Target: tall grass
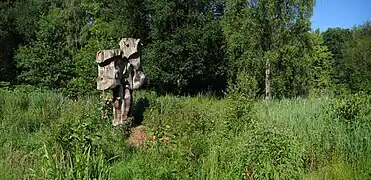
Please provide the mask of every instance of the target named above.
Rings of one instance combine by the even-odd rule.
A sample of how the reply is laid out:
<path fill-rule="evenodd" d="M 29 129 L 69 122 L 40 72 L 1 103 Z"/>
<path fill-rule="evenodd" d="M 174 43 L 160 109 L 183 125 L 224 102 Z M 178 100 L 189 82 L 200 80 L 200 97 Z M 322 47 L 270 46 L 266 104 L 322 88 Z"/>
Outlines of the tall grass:
<path fill-rule="evenodd" d="M 1 121 L 0 138 L 1 145 L 0 150 L 0 179 L 150 179 L 323 179 L 370 179 L 371 169 L 371 130 L 370 95 L 357 95 L 335 98 L 320 97 L 309 99 L 290 99 L 266 101 L 261 100 L 255 101 L 240 99 L 215 99 L 210 96 L 185 97 L 165 96 L 158 97 L 153 92 L 135 92 L 136 109 L 135 116 L 146 128 L 146 133 L 151 137 L 144 146 L 137 148 L 128 147 L 123 133 L 124 129 L 111 127 L 110 122 L 101 119 L 99 98 L 95 97 L 82 98 L 76 101 L 68 99 L 57 93 L 49 92 L 17 90 L 13 91 L 4 90 L 0 92 L 0 117 Z"/>

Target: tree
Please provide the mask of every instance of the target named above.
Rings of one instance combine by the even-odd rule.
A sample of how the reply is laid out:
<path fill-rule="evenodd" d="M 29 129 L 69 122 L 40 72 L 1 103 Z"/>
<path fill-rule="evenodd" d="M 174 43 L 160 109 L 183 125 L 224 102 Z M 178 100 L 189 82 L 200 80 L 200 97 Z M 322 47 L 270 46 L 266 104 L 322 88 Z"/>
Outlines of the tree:
<path fill-rule="evenodd" d="M 29 43 L 21 46 L 18 50 L 17 54 L 15 58 L 17 62 L 17 66 L 21 71 L 18 77 L 21 83 L 29 84 L 42 87 L 55 89 L 60 88 L 66 89 L 69 82 L 75 75 L 75 54 L 87 43 L 86 36 L 87 38 L 86 28 L 89 24 L 90 19 L 88 6 L 89 0 L 78 0 L 60 1 L 57 0 L 53 1 L 48 1 L 47 6 L 48 11 L 40 17 L 39 21 L 35 22 L 37 30 L 35 34 L 36 38 Z"/>
<path fill-rule="evenodd" d="M 234 1 L 228 0 L 223 21 L 223 28 L 226 39 L 230 63 L 233 67 L 230 71 L 232 80 L 236 77 L 236 73 L 241 72 L 255 78 L 259 82 L 260 92 L 265 94 L 266 99 L 271 99 L 272 93 L 278 96 L 294 96 L 304 94 L 308 89 L 310 83 L 308 61 L 310 61 L 310 54 L 308 45 L 309 39 L 310 22 L 314 1 L 298 0 L 294 1 L 284 0 L 277 1 L 269 0 L 264 0 L 238 1 Z"/>
<path fill-rule="evenodd" d="M 338 89 L 348 91 L 354 93 L 360 91 L 370 91 L 370 83 L 368 74 L 370 74 L 369 70 L 370 64 L 370 59 L 369 55 L 370 49 L 371 25 L 370 21 L 367 21 L 363 24 L 350 29 L 334 28 L 330 28 L 323 33 L 326 44 L 334 55 L 333 60 L 331 64 L 333 66 L 334 72 L 332 75 L 332 78 Z"/>
<path fill-rule="evenodd" d="M 0 21 L 0 73 L 4 75 L 0 77 L 0 81 L 7 81 L 16 84 L 16 77 L 19 72 L 15 65 L 14 56 L 18 47 L 18 46 L 27 44 L 36 39 L 36 34 L 38 27 L 36 22 L 42 14 L 48 11 L 48 2 L 44 0 L 38 0 L 20 1 L 14 0 L 16 1 L 4 1 L 0 2 L 0 14 L 2 18 Z"/>
<path fill-rule="evenodd" d="M 39 22 L 39 30 L 36 35 L 37 36 L 37 40 L 28 45 L 22 46 L 20 47 L 16 56 L 17 66 L 22 70 L 20 75 L 18 77 L 21 82 L 42 87 L 51 88 L 56 88 L 65 87 L 73 75 L 74 71 L 73 55 L 68 49 L 69 44 L 67 42 L 67 26 L 68 16 L 67 12 L 60 8 L 56 7 L 50 7 L 49 15 L 42 16 Z"/>
<path fill-rule="evenodd" d="M 346 80 L 347 76 L 343 66 L 344 62 L 344 56 L 343 52 L 345 45 L 352 37 L 352 33 L 350 29 L 334 28 L 330 28 L 323 32 L 323 36 L 325 41 L 325 44 L 329 49 L 333 55 L 333 58 L 331 62 L 331 66 L 333 66 L 334 72 L 331 76 L 335 84 L 339 85 L 347 83 L 346 82 Z"/>
<path fill-rule="evenodd" d="M 148 74 L 151 79 L 151 83 L 164 87 L 164 91 L 179 93 L 192 93 L 199 92 L 206 89 L 223 89 L 225 84 L 225 70 L 227 65 L 225 61 L 223 49 L 223 37 L 220 26 L 218 22 L 218 15 L 214 14 L 213 1 L 184 1 L 174 0 L 170 1 L 158 0 L 147 0 L 144 4 L 146 5 L 147 21 L 149 25 L 149 31 L 148 44 L 143 52 L 143 56 L 145 63 L 144 68 L 146 68 Z"/>
<path fill-rule="evenodd" d="M 353 34 L 353 39 L 349 41 L 345 44 L 342 52 L 344 57 L 344 62 L 341 66 L 343 67 L 343 71 L 345 71 L 346 77 L 346 83 L 348 87 L 352 92 L 356 92 L 361 91 L 371 92 L 371 21 L 367 21 L 362 25 L 356 27 L 352 30 Z"/>
<path fill-rule="evenodd" d="M 313 88 L 318 89 L 328 89 L 332 88 L 333 82 L 332 78 L 331 77 L 333 73 L 334 75 L 334 70 L 332 65 L 332 61 L 333 55 L 329 49 L 325 44 L 325 42 L 323 38 L 323 35 L 318 29 L 314 32 L 310 33 L 311 40 L 312 54 L 311 58 L 312 62 L 312 71 L 311 73 L 313 77 Z"/>
<path fill-rule="evenodd" d="M 16 72 L 12 57 L 13 57 L 14 50 L 21 41 L 21 37 L 18 32 L 13 29 L 15 29 L 14 16 L 14 9 L 12 6 L 12 2 L 0 2 L 0 16 L 2 17 L 0 21 L 0 50 L 1 48 L 0 55 L 0 73 L 3 75 L 0 77 L 0 81 L 5 81 L 10 82 L 14 80 Z"/>
<path fill-rule="evenodd" d="M 88 25 L 85 29 L 87 42 L 77 53 L 75 57 L 76 59 L 76 76 L 72 78 L 72 79 L 68 86 L 70 93 L 78 96 L 91 93 L 96 88 L 97 66 L 94 60 L 98 50 L 117 48 L 119 40 L 124 37 L 131 37 L 140 38 L 144 43 L 146 39 L 147 30 L 144 18 L 145 18 L 142 0 L 105 0 L 101 2 L 85 2 L 84 7 L 86 12 L 89 12 L 89 18 Z"/>

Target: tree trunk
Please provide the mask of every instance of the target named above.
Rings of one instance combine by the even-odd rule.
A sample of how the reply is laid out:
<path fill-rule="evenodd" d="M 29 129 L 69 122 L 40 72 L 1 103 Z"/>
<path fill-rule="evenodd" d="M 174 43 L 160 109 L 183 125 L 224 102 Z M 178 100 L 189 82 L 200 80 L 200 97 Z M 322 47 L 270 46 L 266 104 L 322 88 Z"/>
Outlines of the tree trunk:
<path fill-rule="evenodd" d="M 265 99 L 269 100 L 269 99 L 273 98 L 271 96 L 270 78 L 270 62 L 268 58 L 266 60 L 266 70 L 265 74 L 266 72 L 265 76 L 266 74 L 265 81 Z"/>

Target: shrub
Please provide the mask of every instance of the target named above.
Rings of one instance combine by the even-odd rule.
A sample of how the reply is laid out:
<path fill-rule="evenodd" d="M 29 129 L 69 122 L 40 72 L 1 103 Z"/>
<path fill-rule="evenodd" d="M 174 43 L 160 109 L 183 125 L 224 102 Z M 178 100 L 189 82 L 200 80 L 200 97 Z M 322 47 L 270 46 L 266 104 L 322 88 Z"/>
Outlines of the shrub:
<path fill-rule="evenodd" d="M 83 147 L 76 146 L 76 149 L 73 151 L 67 151 L 62 148 L 56 148 L 49 151 L 45 145 L 43 149 L 44 151 L 40 163 L 41 169 L 31 169 L 32 173 L 32 176 L 38 179 L 110 179 L 109 169 L 106 163 L 102 150 L 93 150 L 91 146 L 87 146 Z M 53 152 L 52 154 L 49 152 Z"/>
<path fill-rule="evenodd" d="M 260 122 L 255 125 L 253 129 L 251 129 L 246 143 L 245 162 L 244 162 L 247 171 L 246 175 L 259 179 L 296 179 L 300 173 L 303 164 L 302 159 L 302 152 L 295 136 L 286 127 L 280 126 L 265 122 Z"/>
<path fill-rule="evenodd" d="M 354 171 L 359 170 L 364 171 L 365 164 L 369 163 L 368 157 L 371 153 L 369 149 L 370 145 L 369 140 L 371 137 L 370 133 L 371 127 L 371 113 L 370 109 L 371 103 L 371 96 L 363 93 L 356 94 L 350 94 L 344 95 L 340 97 L 333 103 L 327 108 L 328 120 L 328 126 L 327 130 L 332 135 L 328 138 L 334 139 L 331 143 L 337 150 L 348 164 L 351 164 Z M 336 142 L 338 144 L 333 144 Z"/>
<path fill-rule="evenodd" d="M 47 143 L 43 148 L 42 157 L 38 168 L 34 169 L 33 174 L 36 178 L 59 179 L 110 179 L 109 168 L 109 162 L 117 154 L 112 152 L 112 143 L 116 143 L 114 139 L 110 139 L 112 135 L 107 130 L 105 123 L 102 120 L 99 115 L 98 102 L 93 99 L 88 99 L 86 100 L 80 100 L 74 103 L 68 103 L 66 107 L 62 111 L 62 115 L 55 124 L 52 125 L 50 131 L 50 137 L 47 138 Z"/>
<path fill-rule="evenodd" d="M 10 82 L 0 81 L 0 89 L 9 89 L 11 85 Z"/>
<path fill-rule="evenodd" d="M 230 83 L 228 90 L 227 89 L 229 97 L 236 100 L 240 100 L 240 98 L 246 99 L 250 99 L 255 98 L 258 90 L 258 84 L 255 78 L 243 73 L 238 73 L 237 75 L 236 82 L 234 83 Z"/>
<path fill-rule="evenodd" d="M 331 104 L 329 110 L 328 108 L 328 112 L 332 119 L 340 120 L 340 121 L 349 125 L 353 125 L 357 123 L 370 123 L 371 121 L 371 112 L 369 108 L 371 105 L 371 96 L 363 93 L 357 93 L 359 94 L 349 95 L 344 95 L 337 100 L 336 102 Z"/>

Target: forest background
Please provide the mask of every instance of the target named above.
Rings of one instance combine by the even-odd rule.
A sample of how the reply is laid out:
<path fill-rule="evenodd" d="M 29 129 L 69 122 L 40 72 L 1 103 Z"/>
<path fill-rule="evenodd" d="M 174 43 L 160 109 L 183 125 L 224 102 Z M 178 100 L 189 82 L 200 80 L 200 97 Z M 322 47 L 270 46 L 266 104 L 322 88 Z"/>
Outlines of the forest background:
<path fill-rule="evenodd" d="M 369 179 L 371 172 L 371 61 L 371 21 L 350 28 L 330 28 L 324 31 L 312 30 L 310 20 L 313 14 L 314 0 L 124 0 L 1 0 L 0 5 L 0 145 L 0 179 L 221 179 Z M 147 137 L 145 143 L 133 148 L 130 144 L 130 138 L 122 138 L 121 129 L 112 128 L 108 120 L 101 117 L 102 102 L 96 89 L 97 65 L 94 60 L 98 50 L 118 48 L 118 41 L 124 37 L 140 38 L 143 44 L 142 61 L 144 72 L 150 79 L 150 84 L 135 93 L 135 120 Z"/>
<path fill-rule="evenodd" d="M 125 1 L 108 0 L 104 1 L 82 0 L 61 1 L 31 0 L 29 1 L 1 1 L 0 59 L 1 86 L 30 85 L 38 88 L 58 90 L 72 97 L 92 93 L 96 90 L 97 65 L 94 60 L 98 50 L 116 48 L 121 37 L 131 37 L 140 38 L 144 44 L 142 59 L 145 70 L 151 81 L 150 89 L 163 93 L 183 94 L 196 94 L 202 92 L 213 92 L 219 94 L 242 80 L 255 87 L 241 87 L 257 96 L 288 97 L 307 96 L 311 91 L 319 89 L 333 91 L 337 93 L 349 92 L 370 91 L 370 30 L 371 26 L 369 21 L 350 29 L 330 28 L 323 32 L 316 30 L 312 31 L 310 19 L 313 14 L 314 1 L 219 1 L 147 1 L 143 0 Z"/>

